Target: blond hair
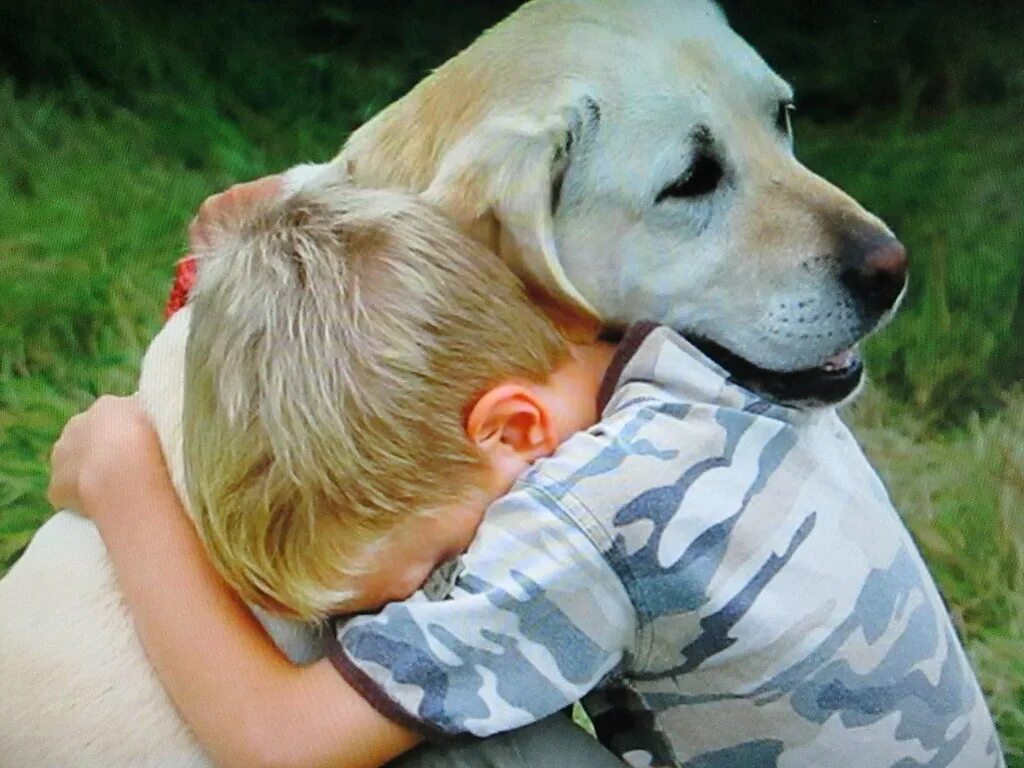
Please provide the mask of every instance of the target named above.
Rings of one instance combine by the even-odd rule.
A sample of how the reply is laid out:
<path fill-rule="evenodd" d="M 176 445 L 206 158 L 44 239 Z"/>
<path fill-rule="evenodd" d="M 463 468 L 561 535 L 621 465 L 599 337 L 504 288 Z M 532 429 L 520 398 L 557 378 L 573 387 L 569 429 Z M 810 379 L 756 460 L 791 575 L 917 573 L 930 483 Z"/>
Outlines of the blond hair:
<path fill-rule="evenodd" d="M 550 321 L 531 304 L 521 283 L 497 257 L 460 233 L 445 217 L 422 201 L 405 194 L 325 183 L 258 205 L 234 225 L 222 228 L 200 260 L 187 353 L 184 426 L 187 487 L 200 533 L 218 570 L 250 603 L 281 606 L 308 620 L 339 610 L 353 596 L 345 579 L 365 571 L 374 547 L 407 515 L 428 514 L 459 501 L 480 458 L 463 431 L 466 409 L 491 385 L 514 376 L 543 381 L 568 355 L 567 343 Z"/>

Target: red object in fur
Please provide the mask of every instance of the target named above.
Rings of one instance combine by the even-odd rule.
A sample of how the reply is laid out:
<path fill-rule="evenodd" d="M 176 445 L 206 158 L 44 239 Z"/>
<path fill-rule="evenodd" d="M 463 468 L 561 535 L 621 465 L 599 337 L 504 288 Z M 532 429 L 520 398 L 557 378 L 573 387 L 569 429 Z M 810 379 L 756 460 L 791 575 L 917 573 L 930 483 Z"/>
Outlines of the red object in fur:
<path fill-rule="evenodd" d="M 196 258 L 192 256 L 187 256 L 177 263 L 174 282 L 166 306 L 164 315 L 166 320 L 186 304 L 191 290 L 195 282 L 197 269 Z"/>

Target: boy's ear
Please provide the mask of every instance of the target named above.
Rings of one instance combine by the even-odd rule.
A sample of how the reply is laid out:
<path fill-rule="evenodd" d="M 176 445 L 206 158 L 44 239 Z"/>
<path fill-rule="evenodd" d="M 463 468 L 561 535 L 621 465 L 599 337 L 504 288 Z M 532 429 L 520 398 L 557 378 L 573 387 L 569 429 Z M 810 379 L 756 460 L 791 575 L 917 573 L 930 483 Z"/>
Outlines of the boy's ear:
<path fill-rule="evenodd" d="M 528 461 L 550 454 L 559 445 L 553 419 L 546 403 L 527 387 L 519 384 L 504 384 L 488 391 L 473 405 L 466 422 L 466 434 L 485 458 L 498 459 L 513 455 Z"/>

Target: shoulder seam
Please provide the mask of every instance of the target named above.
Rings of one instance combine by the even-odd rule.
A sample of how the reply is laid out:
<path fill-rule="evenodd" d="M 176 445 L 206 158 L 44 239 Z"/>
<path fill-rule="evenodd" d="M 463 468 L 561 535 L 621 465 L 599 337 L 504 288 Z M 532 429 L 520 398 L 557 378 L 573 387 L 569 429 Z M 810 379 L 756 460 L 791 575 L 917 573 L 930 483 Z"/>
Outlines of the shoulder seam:
<path fill-rule="evenodd" d="M 563 503 L 545 488 L 530 482 L 529 487 L 542 494 L 574 520 L 577 520 L 579 528 L 599 553 L 602 558 L 613 571 L 625 590 L 631 606 L 637 617 L 634 644 L 637 658 L 646 658 L 650 650 L 644 642 L 644 637 L 650 635 L 643 631 L 650 619 L 649 613 L 632 597 L 639 590 L 639 582 L 624 558 L 613 558 L 607 555 L 618 547 L 616 539 L 589 507 L 571 489 L 565 488 L 563 492 L 565 498 L 571 498 L 575 506 L 585 513 L 591 525 L 586 525 L 568 510 Z M 608 543 L 607 549 L 602 548 L 601 544 L 595 540 L 594 529 L 599 530 Z M 557 485 L 561 483 L 538 469 L 536 473 Z"/>

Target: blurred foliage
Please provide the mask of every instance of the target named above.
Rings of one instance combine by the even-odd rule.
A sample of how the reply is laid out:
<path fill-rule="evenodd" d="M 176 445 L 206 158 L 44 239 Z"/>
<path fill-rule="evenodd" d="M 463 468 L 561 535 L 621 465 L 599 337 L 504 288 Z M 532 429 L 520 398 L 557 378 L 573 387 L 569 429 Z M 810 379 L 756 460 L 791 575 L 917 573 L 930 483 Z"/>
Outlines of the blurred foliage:
<path fill-rule="evenodd" d="M 909 119 L 941 119 L 962 108 L 999 102 L 1024 92 L 1024 63 L 1017 33 L 1024 31 L 1024 6 L 1015 0 L 983 0 L 975 3 L 943 4 L 928 0 L 842 2 L 815 0 L 722 0 L 732 24 L 779 71 L 796 84 L 801 112 L 819 121 L 845 122 L 870 116 L 898 114 Z"/>
<path fill-rule="evenodd" d="M 335 153 L 346 134 L 519 4 L 508 0 L 438 3 L 433 0 L 324 0 L 314 3 L 222 0 L 214 6 L 194 0 L 5 0 L 0 22 L 0 573 L 49 513 L 44 497 L 49 448 L 67 418 L 101 392 L 130 392 L 145 345 L 157 328 L 171 270 L 184 245 L 184 227 L 202 198 L 234 182 Z M 976 4 L 722 0 L 732 23 L 798 91 L 797 151 L 813 169 L 837 183 L 889 222 L 910 248 L 914 272 L 908 308 L 866 349 L 875 386 L 852 414 L 859 433 L 906 515 L 960 621 L 1015 765 L 1024 765 L 1024 494 L 1024 395 L 1018 387 L 1024 375 L 1024 138 L 1023 4 L 1002 0 Z"/>
<path fill-rule="evenodd" d="M 4 11 L 9 23 L 0 30 L 0 68 L 22 87 L 45 86 L 62 90 L 87 88 L 91 95 L 102 93 L 113 103 L 158 114 L 188 94 L 191 106 L 205 105 L 232 119 L 286 121 L 292 117 L 315 126 L 330 126 L 333 147 L 349 131 L 417 82 L 427 71 L 472 41 L 480 30 L 501 19 L 519 3 L 505 1 L 448 3 L 443 13 L 432 0 L 382 0 L 372 3 L 336 0 L 320 3 L 281 3 L 268 0 L 221 0 L 214 11 L 202 0 L 165 1 L 83 0 L 7 0 Z"/>

